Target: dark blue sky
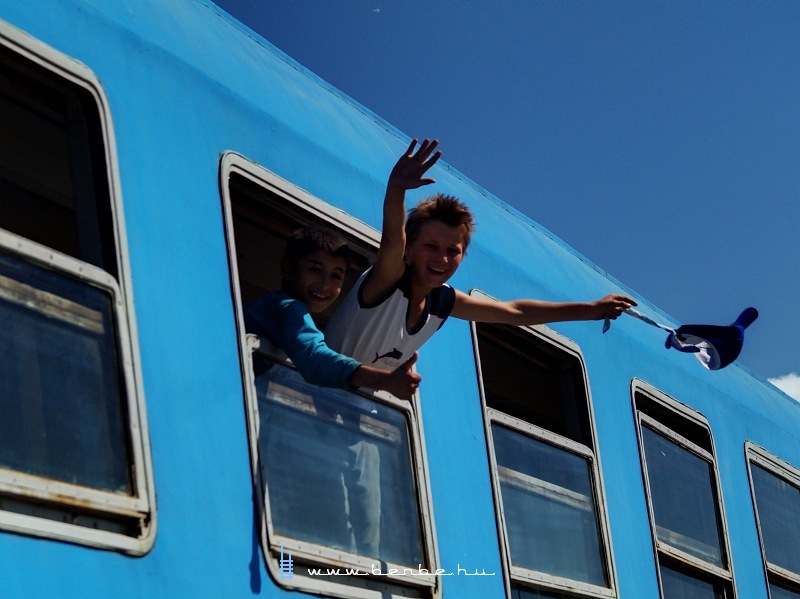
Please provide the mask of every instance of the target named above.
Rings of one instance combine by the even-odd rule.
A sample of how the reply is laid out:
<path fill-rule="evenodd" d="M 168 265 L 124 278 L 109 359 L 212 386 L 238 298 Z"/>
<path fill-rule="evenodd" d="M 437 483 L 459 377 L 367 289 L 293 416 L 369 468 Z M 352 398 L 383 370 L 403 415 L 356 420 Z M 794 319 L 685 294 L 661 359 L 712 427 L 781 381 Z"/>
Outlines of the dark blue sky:
<path fill-rule="evenodd" d="M 383 0 L 215 0 L 217 4 L 306 67 L 410 136 L 439 138 L 446 162 L 540 224 L 682 323 L 728 324 L 748 305 L 756 306 L 762 315 L 750 329 L 739 361 L 765 378 L 800 373 L 800 1 L 689 1 Z"/>

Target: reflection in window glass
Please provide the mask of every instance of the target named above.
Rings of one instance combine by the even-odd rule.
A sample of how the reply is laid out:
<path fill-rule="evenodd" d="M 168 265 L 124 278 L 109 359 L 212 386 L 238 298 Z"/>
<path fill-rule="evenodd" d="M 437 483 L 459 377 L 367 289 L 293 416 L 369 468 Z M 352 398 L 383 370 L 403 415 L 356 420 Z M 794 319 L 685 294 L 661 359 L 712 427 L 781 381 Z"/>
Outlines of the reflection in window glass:
<path fill-rule="evenodd" d="M 713 584 L 688 576 L 664 566 L 661 566 L 661 579 L 663 590 L 663 599 L 725 599 L 725 593 L 720 589 L 716 588 Z"/>
<path fill-rule="evenodd" d="M 131 472 L 128 467 L 130 455 L 124 410 L 126 400 L 120 378 L 113 317 L 113 299 L 109 293 L 71 278 L 0 253 L 0 415 L 0 467 L 94 488 L 132 494 Z"/>
<path fill-rule="evenodd" d="M 403 412 L 367 398 L 343 391 L 322 388 L 307 384 L 297 372 L 283 365 L 272 364 L 268 371 L 256 378 L 260 424 L 259 449 L 262 472 L 267 485 L 271 520 L 274 533 L 294 539 L 414 568 L 425 565 L 407 425 Z"/>
<path fill-rule="evenodd" d="M 800 592 L 792 591 L 778 586 L 774 584 L 769 584 L 770 594 L 770 599 L 800 599 Z"/>
<path fill-rule="evenodd" d="M 800 574 L 800 512 L 800 489 L 755 464 L 751 464 L 753 482 L 764 549 L 768 562 L 784 569 Z"/>
<path fill-rule="evenodd" d="M 558 592 L 521 586 L 522 585 L 511 584 L 511 599 L 571 599 L 571 596 Z"/>
<path fill-rule="evenodd" d="M 600 586 L 607 585 L 591 479 L 591 465 L 588 459 L 494 424 L 492 430 L 504 513 L 513 565 L 553 575 Z"/>
<path fill-rule="evenodd" d="M 713 472 L 711 464 L 647 427 L 642 427 L 642 431 L 653 510 L 659 540 L 696 557 L 719 566 L 723 566 L 721 542 L 718 524 L 719 520 L 713 482 Z"/>

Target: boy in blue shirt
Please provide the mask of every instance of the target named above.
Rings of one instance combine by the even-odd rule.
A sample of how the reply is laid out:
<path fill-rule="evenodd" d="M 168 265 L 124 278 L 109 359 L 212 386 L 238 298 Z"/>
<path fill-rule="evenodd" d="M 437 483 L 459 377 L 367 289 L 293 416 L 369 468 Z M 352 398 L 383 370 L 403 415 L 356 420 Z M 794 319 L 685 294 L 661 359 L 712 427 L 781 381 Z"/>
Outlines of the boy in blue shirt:
<path fill-rule="evenodd" d="M 360 432 L 360 409 L 358 398 L 353 397 L 337 407 L 338 419 L 317 405 L 320 429 L 298 428 L 297 422 L 277 409 L 263 413 L 261 423 L 263 468 L 273 477 L 286 482 L 299 473 L 300 489 L 286 483 L 275 486 L 270 500 L 284 513 L 295 505 L 314 505 L 313 513 L 303 516 L 316 518 L 328 544 L 337 548 L 378 558 L 380 553 L 381 491 L 381 465 L 379 447 Z M 385 390 L 400 398 L 411 399 L 422 378 L 412 370 L 416 354 L 391 371 L 366 365 L 330 349 L 310 315 L 322 312 L 334 302 L 340 294 L 348 264 L 349 250 L 344 239 L 331 230 L 304 228 L 294 232 L 287 242 L 281 265 L 283 278 L 281 290 L 264 294 L 244 305 L 245 330 L 266 338 L 284 351 L 307 382 L 320 386 L 350 389 L 360 387 Z M 309 499 L 307 489 L 315 490 Z"/>
<path fill-rule="evenodd" d="M 411 369 L 416 359 L 415 353 L 391 372 L 365 365 L 354 359 L 338 353 L 329 348 L 322 333 L 314 322 L 311 315 L 323 311 L 335 301 L 340 294 L 348 263 L 349 249 L 344 239 L 332 231 L 324 229 L 302 228 L 289 237 L 281 264 L 283 279 L 281 290 L 264 294 L 244 305 L 244 318 L 246 331 L 267 338 L 286 353 L 306 381 L 321 386 L 349 389 L 360 387 L 385 390 L 400 398 L 409 399 L 413 394 L 422 378 Z"/>

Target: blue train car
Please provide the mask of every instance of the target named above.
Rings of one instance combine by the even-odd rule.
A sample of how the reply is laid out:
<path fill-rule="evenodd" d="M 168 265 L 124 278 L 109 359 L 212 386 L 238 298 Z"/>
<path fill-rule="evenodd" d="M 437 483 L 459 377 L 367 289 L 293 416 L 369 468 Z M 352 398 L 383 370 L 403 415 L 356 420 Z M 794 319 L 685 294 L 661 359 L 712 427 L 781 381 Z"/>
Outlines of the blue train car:
<path fill-rule="evenodd" d="M 712 373 L 685 354 L 664 350 L 662 332 L 625 317 L 603 336 L 599 322 L 518 327 L 451 321 L 423 348 L 417 367 L 424 384 L 411 402 L 383 393 L 333 391 L 306 384 L 279 350 L 243 330 L 242 303 L 280 285 L 279 259 L 287 235 L 300 225 L 319 224 L 339 230 L 354 248 L 349 283 L 376 258 L 385 178 L 409 138 L 308 71 L 206 0 L 51 0 L 45 3 L 0 0 L 0 52 L 2 56 L 0 171 L 0 597 L 259 597 L 421 598 L 798 599 L 800 590 L 800 405 L 737 363 Z M 636 298 L 643 312 L 666 323 L 674 321 L 542 228 L 440 161 L 433 169 L 437 191 L 457 195 L 472 208 L 480 228 L 452 285 L 487 298 L 589 299 L 620 291 Z M 373 528 L 369 540 L 358 531 L 365 521 Z"/>

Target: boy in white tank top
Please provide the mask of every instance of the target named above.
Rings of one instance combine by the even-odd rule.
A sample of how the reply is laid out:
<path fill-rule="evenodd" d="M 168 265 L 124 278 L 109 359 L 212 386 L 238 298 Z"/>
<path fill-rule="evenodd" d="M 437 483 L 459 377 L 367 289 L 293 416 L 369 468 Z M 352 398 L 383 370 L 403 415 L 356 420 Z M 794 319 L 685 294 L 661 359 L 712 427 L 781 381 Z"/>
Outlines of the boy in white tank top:
<path fill-rule="evenodd" d="M 383 232 L 376 263 L 360 278 L 326 328 L 325 338 L 331 348 L 367 364 L 390 370 L 407 360 L 441 327 L 448 316 L 472 321 L 523 326 L 561 321 L 616 319 L 626 308 L 637 305 L 635 301 L 623 295 L 611 294 L 597 301 L 557 303 L 526 299 L 498 302 L 479 299 L 454 289 L 445 283 L 455 273 L 464 256 L 474 228 L 472 213 L 455 197 L 437 194 L 411 210 L 407 222 L 404 201 L 406 191 L 433 183 L 434 179 L 423 176 L 441 157 L 437 141 L 424 140 L 415 154 L 417 142 L 415 138 L 389 175 L 383 209 Z"/>

